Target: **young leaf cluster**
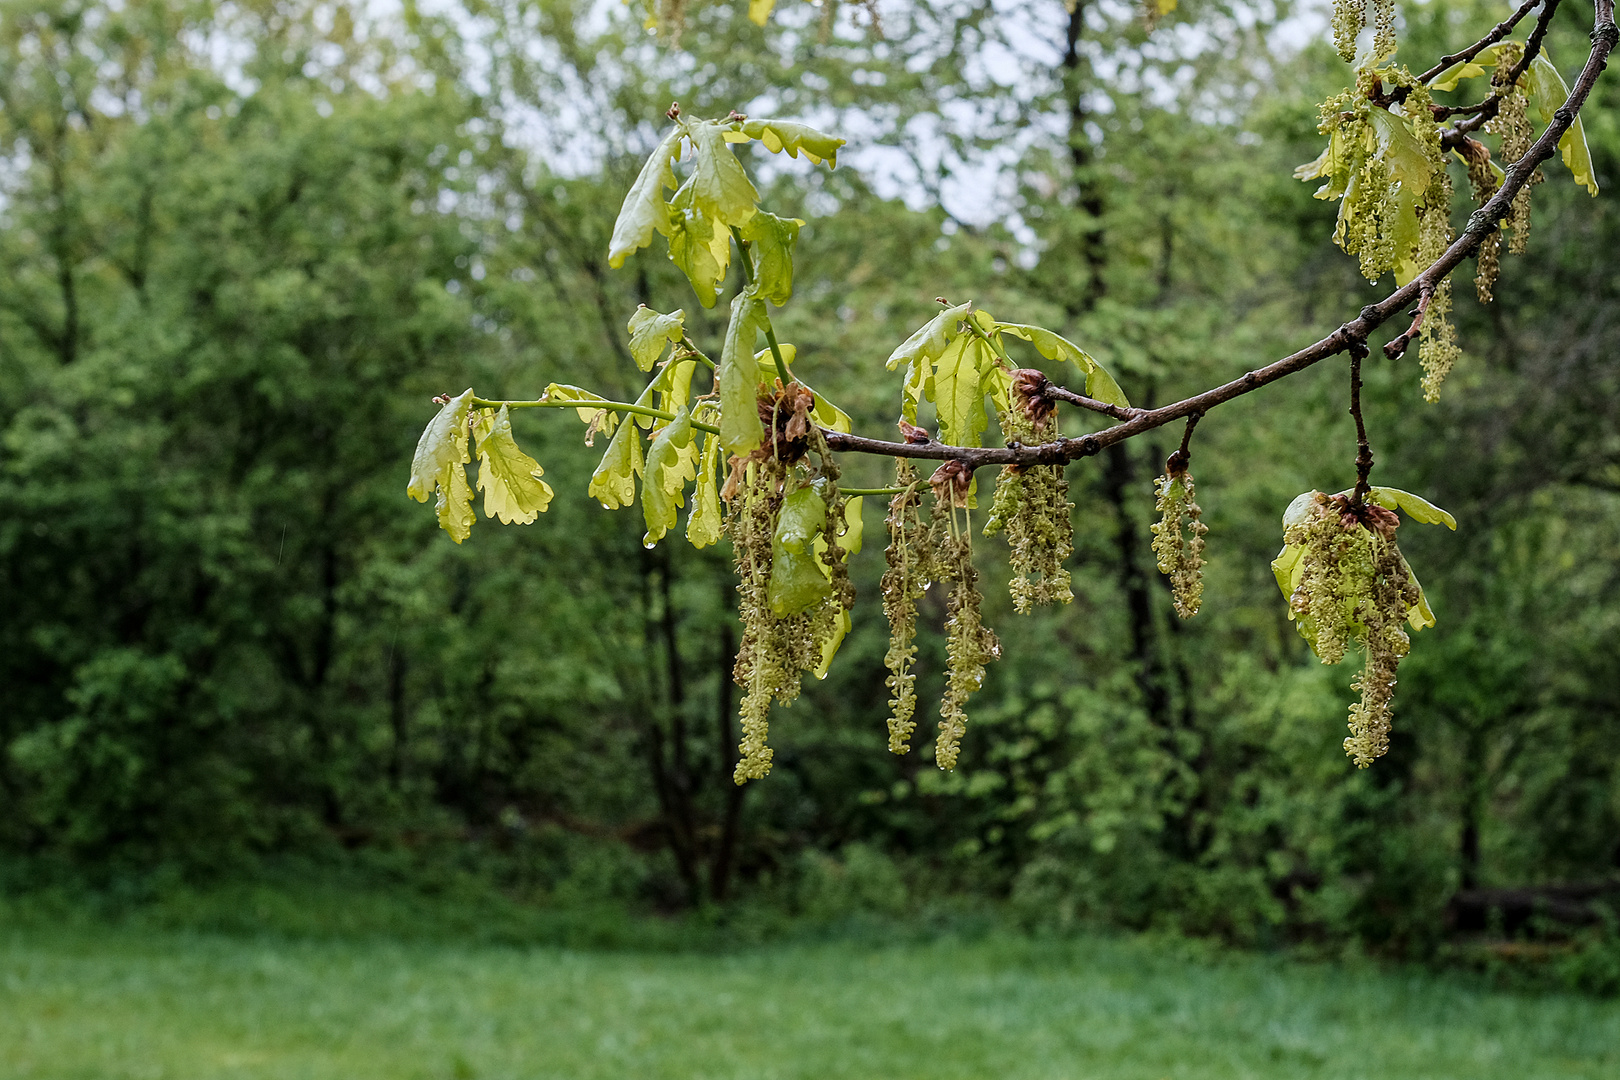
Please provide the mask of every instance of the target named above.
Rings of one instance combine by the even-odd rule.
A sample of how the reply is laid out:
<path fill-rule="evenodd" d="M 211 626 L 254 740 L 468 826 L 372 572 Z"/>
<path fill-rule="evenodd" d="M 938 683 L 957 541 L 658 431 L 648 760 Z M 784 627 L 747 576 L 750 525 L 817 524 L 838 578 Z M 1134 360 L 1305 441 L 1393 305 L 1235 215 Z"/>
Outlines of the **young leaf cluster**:
<path fill-rule="evenodd" d="M 1271 567 L 1288 605 L 1288 616 L 1324 664 L 1338 664 L 1352 641 L 1362 647 L 1366 663 L 1354 686 L 1361 699 L 1351 706 L 1345 751 L 1362 769 L 1387 751 L 1397 667 L 1411 646 L 1403 622 L 1416 631 L 1436 623 L 1419 584 L 1395 542 L 1399 508 L 1417 521 L 1456 526 L 1452 517 L 1418 497 L 1398 489 L 1374 487 L 1361 502 L 1350 493 L 1329 496 L 1315 490 L 1298 496 L 1284 513 L 1284 546 Z"/>
<path fill-rule="evenodd" d="M 441 526 L 458 545 L 468 537 L 476 518 L 471 505 L 475 490 L 468 484 L 465 468 L 472 460 L 468 448 L 476 447 L 479 470 L 475 489 L 484 493 L 484 515 L 506 523 L 530 524 L 547 508 L 554 494 L 537 462 L 517 447 L 507 407 L 474 409 L 472 389 L 447 400 L 420 437 L 415 453 L 407 493 L 421 503 L 437 492 L 436 512 Z"/>

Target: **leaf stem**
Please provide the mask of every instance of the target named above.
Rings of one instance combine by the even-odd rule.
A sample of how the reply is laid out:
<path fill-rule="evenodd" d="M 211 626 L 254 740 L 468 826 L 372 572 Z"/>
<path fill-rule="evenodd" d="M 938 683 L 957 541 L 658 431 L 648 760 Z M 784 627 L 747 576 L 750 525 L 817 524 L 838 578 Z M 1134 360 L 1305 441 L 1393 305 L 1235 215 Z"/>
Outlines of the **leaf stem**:
<path fill-rule="evenodd" d="M 1003 348 L 985 332 L 977 323 L 971 311 L 964 321 L 969 330 L 989 347 L 997 361 L 1007 370 L 1013 370 L 1013 364 Z"/>
<path fill-rule="evenodd" d="M 549 401 L 544 399 L 526 400 L 509 400 L 487 399 L 474 396 L 471 400 L 471 405 L 488 408 L 555 408 L 598 409 L 639 415 L 671 422 L 677 419 L 675 415 L 663 410 L 637 404 L 604 400 L 560 401 Z M 720 434 L 717 427 L 693 419 L 691 423 L 693 428 L 715 435 Z"/>
<path fill-rule="evenodd" d="M 683 334 L 679 344 L 688 351 L 686 356 L 679 359 L 693 358 L 701 361 L 709 367 L 711 371 L 717 370 L 717 365 L 692 342 L 689 336 Z"/>
<path fill-rule="evenodd" d="M 768 314 L 762 308 L 761 313 L 768 345 L 784 388 L 794 381 L 784 360 Z M 741 257 L 740 264 L 746 287 L 752 285 L 754 280 L 749 243 L 743 239 L 739 230 L 734 226 L 729 227 L 738 246 Z"/>

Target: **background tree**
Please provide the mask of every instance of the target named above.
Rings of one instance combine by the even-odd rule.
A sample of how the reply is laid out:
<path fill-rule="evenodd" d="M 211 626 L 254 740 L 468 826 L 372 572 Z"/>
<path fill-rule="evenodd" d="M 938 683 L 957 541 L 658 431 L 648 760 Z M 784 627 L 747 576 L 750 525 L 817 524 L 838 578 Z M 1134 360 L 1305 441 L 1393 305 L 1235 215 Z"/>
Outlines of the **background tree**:
<path fill-rule="evenodd" d="M 481 8 L 481 21 L 413 18 L 398 34 L 327 7 L 266 7 L 229 22 L 202 8 L 13 6 L 4 13 L 7 150 L 0 406 L 5 426 L 0 547 L 6 582 L 0 825 L 10 852 L 205 870 L 288 852 L 408 849 L 429 865 L 472 851 L 512 886 L 685 902 L 739 880 L 757 896 L 818 875 L 827 851 L 864 874 L 892 859 L 919 896 L 951 888 L 1015 897 L 1033 917 L 1165 923 L 1242 938 L 1360 935 L 1383 946 L 1424 948 L 1444 931 L 1440 909 L 1467 872 L 1482 886 L 1602 879 L 1620 859 L 1613 798 L 1614 418 L 1604 240 L 1614 148 L 1606 83 L 1585 115 L 1602 195 L 1542 184 L 1528 255 L 1509 259 L 1489 308 L 1457 288 L 1455 322 L 1465 354 L 1440 405 L 1422 411 L 1411 362 L 1367 361 L 1364 408 L 1382 479 L 1428 494 L 1459 517 L 1458 534 L 1401 536 L 1441 621 L 1407 662 L 1390 756 L 1363 775 L 1335 756 L 1349 674 L 1315 664 L 1285 622 L 1270 575 L 1279 511 L 1297 491 L 1342 484 L 1352 437 L 1341 374 L 1313 370 L 1228 406 L 1195 437 L 1197 487 L 1210 531 L 1203 611 L 1182 625 L 1151 567 L 1152 475 L 1181 432 L 1114 465 L 1072 467 L 1074 604 L 1015 619 L 995 560 L 981 562 L 986 620 L 1002 636 L 954 772 L 883 754 L 886 634 L 876 616 L 882 545 L 871 543 L 850 566 L 862 606 L 836 665 L 775 728 L 772 779 L 734 796 L 725 738 L 729 574 L 719 558 L 667 543 L 647 556 L 638 512 L 599 513 L 576 490 L 595 463 L 572 420 L 514 423 L 558 490 L 542 529 L 489 530 L 459 549 L 398 508 L 398 487 L 425 398 L 473 383 L 494 396 L 523 396 L 563 374 L 616 398 L 633 393 L 622 322 L 640 301 L 686 308 L 694 342 L 718 355 L 723 331 L 657 251 L 605 269 L 611 222 L 673 99 L 694 115 L 777 114 L 859 134 L 836 171 L 767 170 L 760 150 L 740 149 L 770 206 L 802 219 L 794 300 L 776 324 L 805 374 L 870 433 L 893 421 L 889 386 L 872 369 L 946 294 L 1081 340 L 1140 406 L 1171 400 L 1295 347 L 1376 296 L 1327 240 L 1334 210 L 1287 173 L 1320 151 L 1315 104 L 1344 86 L 1344 65 L 1326 53 L 1273 51 L 1263 32 L 1180 36 L 1178 20 L 1246 20 L 1243 10 L 1177 10 L 1149 40 L 1082 14 L 1090 178 L 1101 195 L 1105 290 L 1089 312 L 1067 310 L 1090 270 L 1073 238 L 1100 223 L 1080 202 L 1062 79 L 1068 12 L 1033 7 L 1014 77 L 990 62 L 1019 23 L 980 11 L 886 10 L 880 41 L 863 18 L 786 4 L 767 33 L 721 5 L 692 7 L 677 52 L 652 43 L 631 11 L 603 25 L 566 6 Z M 1504 14 L 1438 4 L 1404 11 L 1402 55 L 1435 56 Z M 939 697 L 943 600 L 920 601 L 919 696 Z M 1548 50 L 1568 75 L 1591 21 L 1572 3 L 1552 19 Z M 1469 689 L 1482 665 L 1515 691 L 1484 708 Z M 190 46 L 204 30 L 239 44 L 226 66 Z M 845 486 L 886 486 L 889 467 L 852 462 Z M 1174 97 L 1150 89 L 1184 64 L 1194 81 Z M 60 350 L 70 294 L 77 313 L 73 360 Z M 1003 176 L 988 201 L 959 177 Z M 77 93 L 14 106 L 67 78 Z"/>

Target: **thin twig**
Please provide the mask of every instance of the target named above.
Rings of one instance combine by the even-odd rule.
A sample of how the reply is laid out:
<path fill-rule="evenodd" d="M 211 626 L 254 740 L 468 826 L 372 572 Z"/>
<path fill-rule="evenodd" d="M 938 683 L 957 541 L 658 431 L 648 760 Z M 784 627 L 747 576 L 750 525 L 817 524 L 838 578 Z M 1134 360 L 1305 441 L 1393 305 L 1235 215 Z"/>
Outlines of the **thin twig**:
<path fill-rule="evenodd" d="M 1493 92 L 1479 104 L 1477 109 L 1469 119 L 1459 122 L 1451 129 L 1442 133 L 1442 145 L 1448 149 L 1454 148 L 1455 143 L 1466 133 L 1478 129 L 1497 115 L 1503 95 L 1511 90 L 1541 50 L 1547 32 L 1560 0 L 1545 0 L 1546 5 L 1526 43 L 1522 57 L 1502 83 L 1502 89 Z"/>
<path fill-rule="evenodd" d="M 1357 434 L 1358 450 L 1356 459 L 1357 479 L 1352 495 L 1352 505 L 1359 508 L 1370 491 L 1369 477 L 1374 461 L 1364 421 L 1361 404 L 1362 379 L 1361 374 L 1362 363 L 1369 353 L 1365 341 L 1356 341 L 1349 347 L 1350 365 L 1350 401 L 1349 410 L 1355 422 Z"/>
<path fill-rule="evenodd" d="M 1190 464 L 1190 443 L 1193 432 L 1198 423 L 1202 419 L 1203 413 L 1193 413 L 1187 420 L 1179 448 L 1169 456 L 1166 462 L 1166 471 L 1168 475 L 1175 475 L 1179 473 L 1186 473 Z"/>
<path fill-rule="evenodd" d="M 1488 34 L 1472 45 L 1454 54 L 1444 56 L 1429 70 L 1418 76 L 1418 81 L 1427 84 L 1448 68 L 1459 62 L 1471 59 L 1486 48 L 1504 38 L 1528 12 L 1532 10 L 1544 0 L 1526 0 L 1510 17 L 1492 29 Z"/>
<path fill-rule="evenodd" d="M 1121 406 L 1101 401 L 1072 391 L 1048 381 L 1041 389 L 1041 395 L 1123 421 L 1131 420 L 1142 414 L 1144 410 L 1127 406 Z"/>
<path fill-rule="evenodd" d="M 1405 332 L 1393 339 L 1384 346 L 1384 352 L 1387 358 L 1394 360 L 1403 355 L 1412 339 L 1420 330 L 1428 307 L 1434 294 L 1434 288 L 1423 290 L 1413 313 L 1413 321 Z"/>

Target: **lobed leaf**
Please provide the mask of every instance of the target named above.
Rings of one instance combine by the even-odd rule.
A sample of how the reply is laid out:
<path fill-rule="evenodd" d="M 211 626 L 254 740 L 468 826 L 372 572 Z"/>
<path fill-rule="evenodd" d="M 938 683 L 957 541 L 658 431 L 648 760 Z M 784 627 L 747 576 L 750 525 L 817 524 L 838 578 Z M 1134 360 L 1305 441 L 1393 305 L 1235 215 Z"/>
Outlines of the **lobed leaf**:
<path fill-rule="evenodd" d="M 598 500 L 605 509 L 612 509 L 633 504 L 635 495 L 635 479 L 643 473 L 644 461 L 641 445 L 640 426 L 651 424 L 652 420 L 632 414 L 628 420 L 620 424 L 592 477 L 587 493 Z M 646 387 L 635 403 L 648 406 L 656 385 L 656 380 Z"/>
<path fill-rule="evenodd" d="M 536 461 L 519 448 L 513 434 L 508 407 L 503 404 L 498 412 L 488 409 L 480 410 L 474 428 L 479 459 L 478 489 L 485 493 L 484 510 L 486 517 L 497 518 L 504 524 L 530 524 L 545 510 L 554 496 L 551 487 L 542 480 L 543 470 Z"/>
<path fill-rule="evenodd" d="M 649 244 L 655 231 L 667 234 L 669 219 L 663 197 L 665 187 L 673 189 L 677 186 L 671 162 L 679 155 L 684 132 L 678 126 L 660 142 L 644 165 L 626 196 L 615 224 L 610 242 L 609 265 L 617 269 L 631 253 Z"/>
<path fill-rule="evenodd" d="M 448 466 L 439 483 L 436 513 L 441 527 L 458 545 L 467 538 L 475 521 L 475 515 L 471 504 L 473 492 L 468 482 L 464 466 L 470 459 L 467 454 L 468 433 L 463 429 L 452 438 L 459 448 L 459 459 Z"/>
<path fill-rule="evenodd" d="M 743 238 L 749 242 L 756 293 L 780 308 L 791 299 L 793 284 L 793 251 L 803 220 L 794 218 L 782 218 L 764 211 L 758 211 L 740 231 Z"/>
<path fill-rule="evenodd" d="M 719 484 L 717 473 L 721 463 L 721 445 L 718 436 L 706 435 L 702 439 L 703 447 L 686 535 L 693 546 L 700 549 L 717 543 L 721 535 L 722 520 L 719 499 Z"/>
<path fill-rule="evenodd" d="M 466 453 L 467 424 L 473 392 L 471 388 L 449 400 L 429 422 L 420 437 L 414 453 L 407 495 L 424 503 L 443 480 L 446 472 L 452 465 L 464 463 L 470 460 Z"/>
<path fill-rule="evenodd" d="M 1371 487 L 1369 496 L 1373 502 L 1384 508 L 1402 511 L 1417 522 L 1427 524 L 1443 524 L 1453 531 L 1457 528 L 1455 518 L 1449 513 L 1418 496 L 1404 490 L 1388 487 Z"/>
<path fill-rule="evenodd" d="M 730 262 L 731 236 L 725 228 L 717 228 L 714 219 L 694 204 L 695 190 L 690 179 L 676 194 L 667 208 L 670 259 L 684 272 L 704 307 L 713 307 Z"/>
<path fill-rule="evenodd" d="M 689 356 L 666 362 L 651 386 L 658 391 L 658 409 L 673 415 L 688 407 L 691 395 L 691 383 L 699 361 L 694 357 Z"/>
<path fill-rule="evenodd" d="M 686 121 L 686 130 L 695 154 L 689 181 L 692 188 L 693 205 L 724 231 L 730 227 L 743 227 L 754 216 L 759 196 L 741 164 L 729 148 L 724 124 L 710 120 Z"/>
<path fill-rule="evenodd" d="M 660 313 L 641 304 L 628 322 L 631 356 L 642 371 L 650 371 L 662 354 L 667 344 L 680 342 L 684 335 L 684 311 L 679 309 L 669 314 Z"/>
<path fill-rule="evenodd" d="M 1461 61 L 1443 70 L 1428 84 L 1431 91 L 1449 91 L 1455 89 L 1461 80 L 1478 77 L 1486 74 L 1488 68 L 1496 66 L 1496 61 L 1501 43 L 1487 47 L 1470 60 Z"/>
<path fill-rule="evenodd" d="M 844 522 L 844 531 L 840 539 L 840 545 L 851 555 L 858 554 L 862 547 L 864 530 L 862 516 L 865 496 L 856 496 L 845 499 Z M 824 569 L 827 565 L 824 556 L 828 546 L 824 532 L 814 539 L 813 548 L 819 563 Z"/>
<path fill-rule="evenodd" d="M 813 488 L 801 487 L 786 496 L 779 512 L 777 528 L 772 540 L 773 558 L 771 575 L 767 587 L 767 599 L 773 614 L 780 618 L 802 612 L 831 596 L 831 585 L 819 562 L 813 543 L 825 525 L 826 504 Z"/>
<path fill-rule="evenodd" d="M 785 151 L 795 159 L 801 151 L 813 163 L 819 164 L 824 161 L 835 168 L 838 149 L 847 141 L 790 120 L 747 120 L 742 126 L 742 132 L 749 137 L 759 140 L 772 153 Z"/>
<path fill-rule="evenodd" d="M 1085 393 L 1094 399 L 1129 409 L 1129 400 L 1113 378 L 1100 363 L 1073 342 L 1045 328 L 1026 324 L 996 323 L 996 330 L 1030 342 L 1041 356 L 1049 360 L 1073 362 L 1085 377 Z"/>
<path fill-rule="evenodd" d="M 909 362 L 915 365 L 919 362 L 930 363 L 938 359 L 945 349 L 961 332 L 961 322 L 971 311 L 971 302 L 944 309 L 893 351 L 887 361 L 887 368 L 894 371 L 901 362 Z"/>
<path fill-rule="evenodd" d="M 764 304 L 751 291 L 746 289 L 734 299 L 717 375 L 722 411 L 720 424 L 722 444 L 731 455 L 746 456 L 763 442 L 763 429 L 758 413 L 759 365 L 755 358 L 754 341 L 764 321 Z"/>
<path fill-rule="evenodd" d="M 697 453 L 690 413 L 683 409 L 678 416 L 660 431 L 648 449 L 642 487 L 642 502 L 647 530 L 642 543 L 650 548 L 664 537 L 677 521 L 678 509 L 684 505 L 684 487 L 687 482 L 696 478 L 696 457 Z"/>
<path fill-rule="evenodd" d="M 936 362 L 932 381 L 934 402 L 943 441 L 957 446 L 979 446 L 980 437 L 988 422 L 983 400 L 986 392 L 986 375 L 996 368 L 995 357 L 983 340 L 974 335 L 962 334 L 949 344 Z"/>
<path fill-rule="evenodd" d="M 1569 92 L 1566 83 L 1543 49 L 1533 60 L 1526 73 L 1531 101 L 1537 108 L 1544 123 L 1551 123 L 1557 109 L 1566 103 Z M 1591 155 L 1578 114 L 1557 144 L 1564 164 L 1569 168 L 1576 183 L 1586 188 L 1594 198 L 1600 191 L 1593 171 Z"/>
<path fill-rule="evenodd" d="M 841 644 L 852 628 L 853 623 L 851 610 L 846 609 L 839 612 L 839 617 L 831 633 L 824 642 L 820 659 L 813 673 L 817 679 L 825 679 Z"/>
<path fill-rule="evenodd" d="M 591 435 L 596 431 L 604 431 L 611 435 L 619 422 L 619 414 L 611 410 L 587 407 L 575 409 L 581 421 L 593 428 L 587 437 L 587 446 L 591 441 Z M 608 400 L 599 395 L 579 387 L 567 384 L 550 383 L 540 398 L 544 401 L 588 402 Z"/>
<path fill-rule="evenodd" d="M 1398 184 L 1394 202 L 1394 220 L 1388 234 L 1397 254 L 1396 283 L 1404 285 L 1422 269 L 1410 257 L 1419 245 L 1421 227 L 1417 212 L 1418 205 L 1428 188 L 1434 168 L 1422 144 L 1403 118 L 1385 109 L 1376 106 L 1368 110 L 1376 141 L 1376 153 L 1388 166 L 1391 180 Z M 1341 207 L 1349 207 L 1352 201 L 1347 197 Z"/>

